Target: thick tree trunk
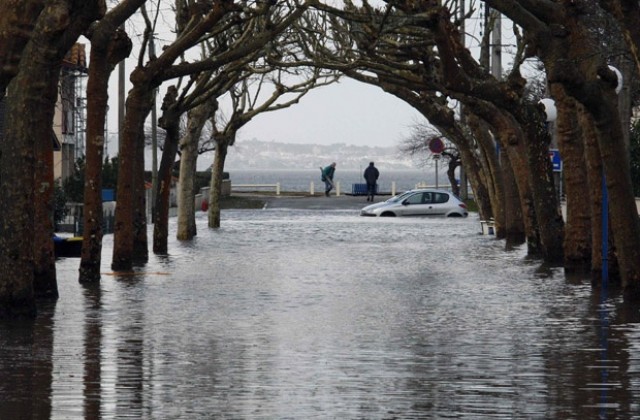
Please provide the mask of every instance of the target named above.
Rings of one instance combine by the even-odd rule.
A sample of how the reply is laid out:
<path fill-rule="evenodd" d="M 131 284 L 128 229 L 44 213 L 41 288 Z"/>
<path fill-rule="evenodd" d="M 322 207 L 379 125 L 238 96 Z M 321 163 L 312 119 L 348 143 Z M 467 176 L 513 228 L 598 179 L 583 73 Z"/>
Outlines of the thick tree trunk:
<path fill-rule="evenodd" d="M 609 218 L 625 297 L 631 301 L 640 301 L 640 223 L 634 198 L 629 166 L 623 163 L 627 160 L 623 157 L 625 152 L 624 139 L 619 121 L 616 117 L 617 113 L 608 112 L 617 108 L 617 98 L 605 95 L 605 103 L 600 106 L 593 104 L 590 113 L 594 115 L 602 161 L 604 167 L 609 207 Z"/>
<path fill-rule="evenodd" d="M 177 197 L 178 201 L 177 218 L 177 227 L 176 238 L 179 240 L 190 240 L 197 235 L 197 230 L 195 220 L 195 183 L 194 183 L 197 170 L 197 159 L 198 155 L 195 145 L 192 143 L 187 144 L 183 143 L 180 164 L 180 178 Z M 208 197 L 205 197 L 205 201 L 208 201 Z M 189 133 L 186 137 L 190 137 Z"/>
<path fill-rule="evenodd" d="M 525 219 L 523 212 L 526 207 L 522 204 L 522 200 L 518 186 L 517 178 L 515 174 L 510 160 L 507 153 L 501 152 L 499 157 L 501 172 L 500 171 L 503 195 L 505 234 L 504 238 L 506 248 L 510 249 L 521 245 L 527 243 L 529 255 L 536 255 L 538 251 L 537 248 L 538 238 L 535 230 L 530 227 L 528 232 L 525 226 Z"/>
<path fill-rule="evenodd" d="M 481 168 L 482 179 L 488 193 L 490 204 L 490 212 L 483 216 L 485 220 L 494 219 L 496 238 L 503 239 L 507 237 L 508 233 L 506 222 L 505 208 L 505 194 L 503 178 L 494 139 L 485 123 L 475 115 L 468 113 L 467 120 L 477 142 L 479 151 Z M 523 236 L 522 243 L 524 243 L 524 235 Z M 521 226 L 520 231 L 524 230 Z"/>
<path fill-rule="evenodd" d="M 212 176 L 211 180 L 209 204 L 208 215 L 208 224 L 209 228 L 220 228 L 220 204 L 222 181 L 225 161 L 228 150 L 228 146 L 229 142 L 225 139 L 216 140 L 216 151 L 214 161 L 212 168 Z"/>
<path fill-rule="evenodd" d="M 34 200 L 34 293 L 36 297 L 57 299 L 58 295 L 57 279 L 55 265 L 54 245 L 52 239 L 54 230 L 53 221 L 53 198 L 54 180 L 53 147 L 52 142 L 45 138 L 43 141 L 34 141 L 36 159 Z M 57 79 L 51 82 L 54 92 L 50 95 L 55 99 L 57 91 Z"/>
<path fill-rule="evenodd" d="M 148 245 L 147 212 L 147 186 L 145 178 L 145 158 L 144 154 L 145 146 L 145 140 L 144 131 L 141 131 L 138 141 L 135 146 L 134 175 L 133 193 L 134 195 L 134 230 L 133 259 L 135 263 L 143 264 L 147 262 L 149 254 Z"/>
<path fill-rule="evenodd" d="M 134 222 L 139 221 L 139 217 L 134 217 L 139 206 L 136 200 L 139 196 L 140 188 L 135 189 L 135 182 L 144 183 L 143 178 L 138 172 L 139 165 L 134 161 L 139 158 L 139 142 L 143 141 L 143 130 L 144 122 L 151 109 L 153 97 L 153 90 L 144 84 L 134 85 L 128 96 L 126 106 L 126 113 L 122 141 L 119 148 L 118 165 L 117 200 L 114 227 L 114 243 L 112 265 L 112 269 L 118 271 L 129 271 L 133 269 L 134 251 L 134 240 L 141 227 L 134 226 Z M 141 163 L 144 165 L 144 158 Z"/>
<path fill-rule="evenodd" d="M 195 183 L 194 183 L 197 170 L 197 160 L 198 156 L 197 149 L 197 145 L 190 141 L 194 139 L 187 140 L 188 144 L 185 141 L 186 137 L 192 137 L 188 133 L 183 139 L 181 144 L 180 175 L 177 197 L 178 201 L 177 218 L 177 227 L 176 238 L 179 240 L 190 240 L 197 235 L 197 230 L 195 220 Z M 209 197 L 206 197 L 207 202 Z"/>
<path fill-rule="evenodd" d="M 618 99 L 614 90 L 617 85 L 615 74 L 608 69 L 606 57 L 598 53 L 602 49 L 594 46 L 602 40 L 592 32 L 593 22 L 591 14 L 576 12 L 575 2 L 560 2 L 555 8 L 539 9 L 537 19 L 530 19 L 528 6 L 536 8 L 536 4 L 523 5 L 501 0 L 485 0 L 488 4 L 504 13 L 529 31 L 529 39 L 538 43 L 532 45 L 544 63 L 550 84 L 559 83 L 565 87 L 567 93 L 581 103 L 593 118 L 595 124 L 608 193 L 610 218 L 625 297 L 630 301 L 640 301 L 640 225 L 632 189 L 629 165 L 626 165 L 624 138 L 618 107 Z M 627 30 L 627 39 L 631 38 Z M 561 32 L 556 29 L 562 27 Z"/>
<path fill-rule="evenodd" d="M 591 269 L 593 284 L 599 284 L 603 279 L 603 241 L 602 198 L 603 170 L 596 129 L 591 116 L 579 105 L 579 118 L 584 140 L 584 154 L 587 167 L 587 179 L 589 187 L 589 201 L 591 232 Z M 607 245 L 608 253 L 608 266 L 607 275 L 609 279 L 620 282 L 620 275 L 617 260 L 613 251 L 611 228 L 607 231 L 609 238 Z"/>
<path fill-rule="evenodd" d="M 0 200 L 3 210 L 0 215 L 0 318 L 27 317 L 35 317 L 36 307 L 33 287 L 34 275 L 33 246 L 33 234 L 35 197 L 34 188 L 35 157 L 31 133 L 31 129 L 38 124 L 47 126 L 45 119 L 40 117 L 39 113 L 31 112 L 25 113 L 22 109 L 51 109 L 40 92 L 35 93 L 29 88 L 32 84 L 32 76 L 25 71 L 14 78 L 10 85 L 7 100 L 8 107 L 5 130 L 0 153 Z"/>
<path fill-rule="evenodd" d="M 101 277 L 100 273 L 103 235 L 102 182 L 102 170 L 104 147 L 104 130 L 108 97 L 108 85 L 110 75 L 117 63 L 129 55 L 131 48 L 131 42 L 124 31 L 112 30 L 108 27 L 100 27 L 92 37 L 90 66 L 87 93 L 88 100 L 87 109 L 85 184 L 84 189 L 84 226 L 82 250 L 79 272 L 79 281 L 83 283 L 99 281 Z"/>
<path fill-rule="evenodd" d="M 560 265 L 564 260 L 563 253 L 564 223 L 553 177 L 552 166 L 549 154 L 550 135 L 542 121 L 536 121 L 535 116 L 531 116 L 520 121 L 525 129 L 526 136 L 525 141 L 529 180 L 532 193 L 533 203 L 536 219 L 536 226 L 540 239 L 542 258 L 548 263 Z"/>
<path fill-rule="evenodd" d="M 559 150 L 563 160 L 564 190 L 566 197 L 566 217 L 564 244 L 564 264 L 565 272 L 569 274 L 577 274 L 590 273 L 592 245 L 591 238 L 591 207 L 585 204 L 585 197 L 590 197 L 590 185 L 588 181 L 582 127 L 578 119 L 578 111 L 575 101 L 566 95 L 563 88 L 559 85 L 553 85 L 551 92 L 556 101 L 558 112 L 556 127 Z"/>
<path fill-rule="evenodd" d="M 166 132 L 163 151 L 158 174 L 158 182 L 156 194 L 154 223 L 153 252 L 157 254 L 166 254 L 168 250 L 168 228 L 170 204 L 170 192 L 172 183 L 173 171 L 175 161 L 177 153 L 179 138 L 179 121 L 181 114 L 177 109 L 171 107 L 165 110 L 161 119 L 160 125 Z"/>
<path fill-rule="evenodd" d="M 53 226 L 45 221 L 35 222 L 35 216 L 43 217 L 44 211 L 35 212 L 34 207 L 47 204 L 35 200 L 35 190 L 45 186 L 33 184 L 48 179 L 38 179 L 36 161 L 39 152 L 52 151 L 51 128 L 56 100 L 61 61 L 64 55 L 87 26 L 104 12 L 104 3 L 99 1 L 89 1 L 80 6 L 59 2 L 54 3 L 41 15 L 21 58 L 19 71 L 9 86 L 10 99 L 6 129 L 0 156 L 0 198 L 3 210 L 0 214 L 0 317 L 34 317 L 36 312 L 34 289 L 35 270 L 46 275 L 39 279 L 39 288 L 43 283 L 48 296 L 58 295 L 55 283 L 55 270 L 51 271 L 53 264 L 52 240 Z M 38 256 L 38 261 L 34 260 L 34 248 L 43 251 Z M 50 261 L 45 260 L 48 254 Z"/>
<path fill-rule="evenodd" d="M 4 96 L 5 90 L 10 81 L 16 76 L 19 70 L 19 65 L 22 54 L 25 47 L 31 38 L 37 20 L 45 5 L 45 0 L 20 0 L 22 1 L 0 2 L 0 95 Z"/>
<path fill-rule="evenodd" d="M 177 239 L 182 240 L 190 240 L 197 234 L 195 220 L 195 201 L 194 180 L 197 169 L 198 146 L 203 127 L 208 119 L 214 114 L 218 103 L 214 100 L 210 100 L 190 111 L 188 115 L 187 129 L 185 135 L 182 139 L 180 145 L 181 154 L 180 177 L 178 197 L 177 232 Z"/>

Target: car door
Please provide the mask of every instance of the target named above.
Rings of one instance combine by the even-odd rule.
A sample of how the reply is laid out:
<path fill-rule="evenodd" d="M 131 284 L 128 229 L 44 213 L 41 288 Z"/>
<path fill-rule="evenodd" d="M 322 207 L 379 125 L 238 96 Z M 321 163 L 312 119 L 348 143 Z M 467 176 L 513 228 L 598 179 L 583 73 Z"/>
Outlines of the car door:
<path fill-rule="evenodd" d="M 408 197 L 403 201 L 403 205 L 401 211 L 403 216 L 421 216 L 428 215 L 429 208 L 429 203 L 425 203 L 425 200 L 430 201 L 430 192 L 418 192 Z"/>
<path fill-rule="evenodd" d="M 430 207 L 430 211 L 429 209 L 431 215 L 445 215 L 449 210 L 451 206 L 448 202 L 449 200 L 449 194 L 445 193 L 438 192 L 434 192 L 431 196 Z"/>

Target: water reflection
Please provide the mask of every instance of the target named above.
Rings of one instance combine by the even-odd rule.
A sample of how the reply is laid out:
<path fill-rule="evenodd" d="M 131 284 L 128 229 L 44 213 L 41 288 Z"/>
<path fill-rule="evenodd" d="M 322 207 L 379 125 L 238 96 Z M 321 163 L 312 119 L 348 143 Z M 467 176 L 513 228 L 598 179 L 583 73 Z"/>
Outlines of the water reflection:
<path fill-rule="evenodd" d="M 170 255 L 154 258 L 134 276 L 105 274 L 99 286 L 83 287 L 77 283 L 77 259 L 59 261 L 60 300 L 31 323 L 0 325 L 0 420 L 18 412 L 29 418 L 228 418 L 251 419 L 368 418 L 629 418 L 639 413 L 638 362 L 640 335 L 638 309 L 625 306 L 617 292 L 592 290 L 589 281 L 566 281 L 560 267 L 544 267 L 524 257 L 525 249 L 504 250 L 503 243 L 479 234 L 478 220 L 364 219 L 349 211 L 226 211 L 221 230 L 209 231 L 201 218 L 198 238 L 192 243 L 170 243 Z M 112 255 L 108 236 L 104 255 Z"/>
<path fill-rule="evenodd" d="M 103 327 L 102 317 L 101 290 L 99 285 L 93 284 L 84 286 L 83 291 L 85 302 L 84 343 L 84 392 L 83 396 L 84 402 L 84 418 L 100 418 L 101 410 L 101 384 L 102 380 L 101 376 Z"/>

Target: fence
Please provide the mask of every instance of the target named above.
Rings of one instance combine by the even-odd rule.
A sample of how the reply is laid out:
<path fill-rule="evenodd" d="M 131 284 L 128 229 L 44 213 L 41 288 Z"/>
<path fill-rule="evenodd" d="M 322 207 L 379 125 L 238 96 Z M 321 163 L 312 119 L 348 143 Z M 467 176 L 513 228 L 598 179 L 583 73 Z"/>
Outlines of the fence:
<path fill-rule="evenodd" d="M 61 222 L 58 223 L 55 230 L 58 232 L 62 232 L 73 233 L 74 236 L 82 236 L 84 228 L 84 208 L 83 203 L 66 203 L 66 215 Z M 105 202 L 103 205 L 103 223 L 102 221 L 103 234 L 113 233 L 114 229 L 115 215 L 115 202 Z"/>
<path fill-rule="evenodd" d="M 253 189 L 258 188 L 275 188 L 276 192 L 276 195 L 280 195 L 280 184 L 278 181 L 277 183 L 271 184 L 231 184 L 231 188 L 232 190 L 237 189 L 242 189 L 249 188 Z"/>

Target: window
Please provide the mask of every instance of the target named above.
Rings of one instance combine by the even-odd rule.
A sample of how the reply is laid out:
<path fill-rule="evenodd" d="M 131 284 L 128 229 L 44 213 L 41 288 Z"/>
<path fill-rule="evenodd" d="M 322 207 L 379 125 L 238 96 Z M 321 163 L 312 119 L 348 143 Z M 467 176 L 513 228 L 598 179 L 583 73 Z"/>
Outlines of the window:
<path fill-rule="evenodd" d="M 406 202 L 404 203 L 413 205 L 416 204 L 422 204 L 423 197 L 423 193 L 417 193 L 412 195 L 404 201 Z"/>
<path fill-rule="evenodd" d="M 449 201 L 449 196 L 448 194 L 440 193 L 434 193 L 434 196 L 433 203 L 445 203 Z"/>

